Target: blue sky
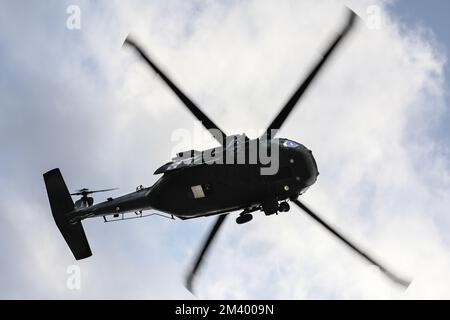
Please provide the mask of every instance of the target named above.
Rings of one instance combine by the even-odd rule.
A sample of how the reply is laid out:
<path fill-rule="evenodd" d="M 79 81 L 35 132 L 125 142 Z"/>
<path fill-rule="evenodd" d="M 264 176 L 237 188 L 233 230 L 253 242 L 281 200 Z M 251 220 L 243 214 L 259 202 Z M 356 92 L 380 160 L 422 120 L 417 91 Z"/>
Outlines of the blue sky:
<path fill-rule="evenodd" d="M 72 291 L 66 287 L 67 267 L 75 263 L 52 219 L 41 173 L 59 166 L 70 189 L 120 187 L 111 197 L 134 190 L 137 185 L 150 185 L 156 181 L 153 171 L 177 152 L 172 136 L 177 129 L 196 131 L 192 118 L 160 82 L 131 52 L 120 47 L 130 32 L 227 133 L 242 133 L 265 127 L 322 50 L 331 35 L 341 25 L 345 12 L 340 1 L 206 1 L 199 11 L 199 1 L 170 0 L 166 1 L 56 1 L 43 5 L 41 1 L 18 2 L 2 0 L 0 14 L 0 146 L 3 154 L 0 160 L 0 256 L 0 298 L 194 298 L 182 285 L 185 272 L 212 220 L 173 221 L 155 218 L 110 225 L 93 219 L 84 223 L 94 256 L 78 263 L 82 273 L 82 290 Z M 296 210 L 272 218 L 257 214 L 250 224 L 238 227 L 230 218 L 220 235 L 197 284 L 200 298 L 285 298 L 289 299 L 366 298 L 450 298 L 450 220 L 448 216 L 450 179 L 448 69 L 449 26 L 444 16 L 448 3 L 436 1 L 402 1 L 387 5 L 383 0 L 347 2 L 365 21 L 367 7 L 376 4 L 382 9 L 382 28 L 371 31 L 363 21 L 317 80 L 279 134 L 305 144 L 314 152 L 321 174 L 316 184 L 302 197 L 304 201 L 394 269 L 414 279 L 408 291 L 401 291 Z M 79 5 L 83 17 L 80 31 L 66 29 L 67 5 Z M 202 139 L 185 148 L 203 149 L 212 143 Z M 99 195 L 97 202 L 110 195 Z"/>
<path fill-rule="evenodd" d="M 440 42 L 448 49 L 450 41 L 450 31 L 448 27 L 448 20 L 447 13 L 450 8 L 450 4 L 446 1 L 440 0 L 432 0 L 428 1 L 412 0 L 410 1 L 404 0 L 394 1 L 390 8 L 396 15 L 408 25 L 413 26 L 418 24 L 422 24 L 432 29 Z"/>
<path fill-rule="evenodd" d="M 404 0 L 395 1 L 389 7 L 402 23 L 411 28 L 424 27 L 430 30 L 438 43 L 442 46 L 442 50 L 448 53 L 450 46 L 450 31 L 448 18 L 447 14 L 450 9 L 450 4 L 448 1 L 438 0 L 423 1 L 419 0 L 412 0 L 410 1 Z M 445 116 L 437 127 L 433 128 L 437 139 L 444 139 L 448 144 L 450 141 L 450 128 L 448 124 L 450 120 L 450 113 L 447 111 Z M 450 79 L 450 68 L 447 63 L 444 68 L 446 76 L 446 79 Z M 446 104 L 450 105 L 450 95 L 446 93 Z M 447 80 L 446 87 L 450 93 L 450 86 Z"/>

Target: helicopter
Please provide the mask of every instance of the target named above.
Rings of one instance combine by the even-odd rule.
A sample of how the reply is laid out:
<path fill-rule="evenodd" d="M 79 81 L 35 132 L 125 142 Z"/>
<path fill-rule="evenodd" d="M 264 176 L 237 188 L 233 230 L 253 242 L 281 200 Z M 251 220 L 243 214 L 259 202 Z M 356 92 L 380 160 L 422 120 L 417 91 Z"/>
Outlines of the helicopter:
<path fill-rule="evenodd" d="M 410 282 L 398 276 L 355 244 L 349 240 L 298 198 L 316 182 L 319 174 L 317 163 L 311 151 L 301 143 L 285 138 L 275 138 L 277 133 L 325 64 L 356 24 L 357 15 L 349 8 L 345 26 L 332 40 L 324 53 L 269 125 L 263 135 L 256 139 L 250 139 L 244 135 L 229 136 L 214 123 L 155 63 L 133 39 L 128 36 L 123 44 L 134 50 L 137 54 L 163 81 L 218 142 L 221 146 L 203 151 L 191 150 L 179 153 L 167 163 L 156 170 L 155 175 L 163 175 L 150 187 L 139 186 L 134 192 L 96 204 L 89 195 L 93 193 L 110 191 L 115 189 L 93 190 L 84 188 L 70 195 L 59 167 L 43 174 L 52 213 L 56 224 L 76 260 L 87 258 L 92 254 L 82 223 L 84 219 L 98 217 L 118 217 L 129 212 L 141 216 L 143 211 L 150 210 L 160 212 L 182 220 L 215 216 L 215 222 L 200 249 L 186 277 L 186 288 L 193 293 L 194 280 L 217 233 L 231 212 L 241 211 L 235 221 L 239 224 L 245 224 L 252 220 L 252 213 L 260 211 L 267 215 L 271 215 L 289 211 L 291 202 L 368 262 L 378 267 L 389 279 L 406 288 Z M 257 156 L 261 154 L 270 155 L 269 162 Z M 74 203 L 71 195 L 78 195 L 82 197 Z M 276 171 L 266 173 L 274 163 Z"/>

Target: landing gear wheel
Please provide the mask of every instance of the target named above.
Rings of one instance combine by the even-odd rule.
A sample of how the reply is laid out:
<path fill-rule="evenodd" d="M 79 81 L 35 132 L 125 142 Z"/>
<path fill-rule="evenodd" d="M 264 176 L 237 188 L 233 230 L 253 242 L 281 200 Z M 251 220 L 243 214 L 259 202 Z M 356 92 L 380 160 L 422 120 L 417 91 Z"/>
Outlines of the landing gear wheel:
<path fill-rule="evenodd" d="M 252 220 L 253 218 L 252 214 L 242 214 L 244 215 L 240 215 L 237 219 L 236 217 L 236 223 L 239 224 L 243 224 L 248 222 Z"/>
<path fill-rule="evenodd" d="M 282 212 L 288 212 L 290 210 L 290 206 L 287 202 L 283 202 L 279 204 L 279 211 Z"/>

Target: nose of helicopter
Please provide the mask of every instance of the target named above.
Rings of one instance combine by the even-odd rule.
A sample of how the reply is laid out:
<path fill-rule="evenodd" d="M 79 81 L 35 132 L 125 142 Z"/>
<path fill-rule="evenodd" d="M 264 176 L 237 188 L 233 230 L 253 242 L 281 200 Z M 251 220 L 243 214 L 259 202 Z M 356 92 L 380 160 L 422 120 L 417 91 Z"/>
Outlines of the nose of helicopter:
<path fill-rule="evenodd" d="M 317 164 L 311 150 L 300 144 L 295 150 L 297 161 L 296 160 L 297 165 L 294 166 L 294 171 L 299 180 L 307 187 L 313 185 L 316 181 L 319 174 Z"/>

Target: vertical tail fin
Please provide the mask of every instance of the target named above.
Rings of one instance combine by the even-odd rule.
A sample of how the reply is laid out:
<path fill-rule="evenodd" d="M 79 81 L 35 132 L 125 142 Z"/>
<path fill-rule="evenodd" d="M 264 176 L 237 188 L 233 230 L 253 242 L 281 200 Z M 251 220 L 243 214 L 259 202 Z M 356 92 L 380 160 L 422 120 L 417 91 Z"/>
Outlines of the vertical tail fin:
<path fill-rule="evenodd" d="M 53 216 L 56 224 L 76 259 L 78 260 L 86 258 L 92 255 L 92 253 L 87 239 L 81 222 L 73 223 L 69 223 L 68 214 L 74 210 L 74 205 L 72 199 L 62 176 L 60 170 L 57 168 L 47 172 L 43 175 Z"/>

